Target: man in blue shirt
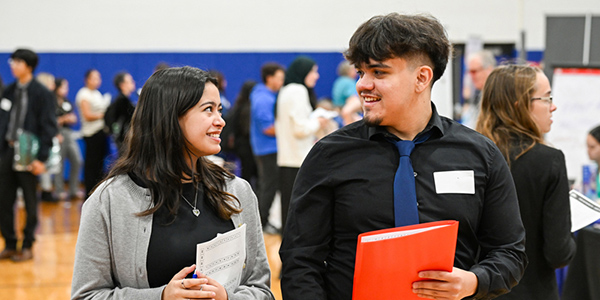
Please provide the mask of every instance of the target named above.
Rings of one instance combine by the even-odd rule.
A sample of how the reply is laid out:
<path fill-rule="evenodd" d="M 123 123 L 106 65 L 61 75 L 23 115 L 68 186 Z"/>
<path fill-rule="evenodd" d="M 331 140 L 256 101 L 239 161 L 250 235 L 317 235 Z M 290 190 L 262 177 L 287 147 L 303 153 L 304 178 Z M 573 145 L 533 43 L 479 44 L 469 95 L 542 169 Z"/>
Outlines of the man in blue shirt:
<path fill-rule="evenodd" d="M 355 67 L 345 60 L 338 65 L 337 72 L 339 76 L 334 82 L 332 89 L 332 98 L 333 104 L 341 110 L 340 113 L 342 117 L 344 125 L 349 124 L 361 119 L 362 105 L 358 97 L 355 86 L 356 84 L 356 75 L 357 75 Z"/>
<path fill-rule="evenodd" d="M 285 72 L 283 67 L 276 63 L 266 63 L 261 69 L 261 76 L 263 83 L 257 84 L 252 91 L 250 97 L 251 105 L 250 140 L 253 152 L 255 156 L 258 170 L 258 198 L 260 215 L 263 228 L 267 228 L 267 231 L 272 229 L 272 226 L 268 226 L 269 212 L 271 206 L 277 190 L 278 182 L 277 147 L 274 125 L 275 117 L 275 105 L 277 97 L 277 93 L 284 83 Z"/>

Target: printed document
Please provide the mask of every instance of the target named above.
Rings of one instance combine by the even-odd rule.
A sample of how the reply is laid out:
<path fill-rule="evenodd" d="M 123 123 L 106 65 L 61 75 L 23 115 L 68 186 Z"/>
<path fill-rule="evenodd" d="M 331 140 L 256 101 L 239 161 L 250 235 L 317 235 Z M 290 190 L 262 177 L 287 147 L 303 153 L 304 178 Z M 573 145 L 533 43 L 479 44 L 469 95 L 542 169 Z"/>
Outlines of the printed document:
<path fill-rule="evenodd" d="M 246 223 L 238 228 L 223 234 L 219 234 L 213 239 L 207 242 L 197 244 L 197 252 L 196 265 L 198 270 L 203 274 L 214 279 L 222 285 L 228 290 L 233 290 L 240 284 L 242 271 L 246 257 L 245 245 L 246 241 Z"/>
<path fill-rule="evenodd" d="M 574 232 L 594 222 L 600 218 L 600 205 L 585 196 L 579 192 L 575 190 L 571 190 L 569 193 L 570 197 L 570 201 L 571 219 L 572 225 L 571 232 Z"/>

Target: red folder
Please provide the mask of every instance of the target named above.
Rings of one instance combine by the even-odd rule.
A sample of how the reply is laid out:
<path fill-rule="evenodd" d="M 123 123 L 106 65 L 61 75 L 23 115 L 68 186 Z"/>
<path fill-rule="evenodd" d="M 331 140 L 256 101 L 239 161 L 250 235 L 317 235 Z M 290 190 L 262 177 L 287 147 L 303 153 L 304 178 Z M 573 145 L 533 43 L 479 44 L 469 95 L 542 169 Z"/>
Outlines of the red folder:
<path fill-rule="evenodd" d="M 412 299 L 422 299 L 412 292 L 412 283 L 424 279 L 418 278 L 418 272 L 428 270 L 435 270 L 452 271 L 456 246 L 458 227 L 458 221 L 439 221 L 368 232 L 359 235 L 357 249 L 353 289 L 353 300 L 380 299 L 390 300 L 395 299 L 407 300 Z"/>

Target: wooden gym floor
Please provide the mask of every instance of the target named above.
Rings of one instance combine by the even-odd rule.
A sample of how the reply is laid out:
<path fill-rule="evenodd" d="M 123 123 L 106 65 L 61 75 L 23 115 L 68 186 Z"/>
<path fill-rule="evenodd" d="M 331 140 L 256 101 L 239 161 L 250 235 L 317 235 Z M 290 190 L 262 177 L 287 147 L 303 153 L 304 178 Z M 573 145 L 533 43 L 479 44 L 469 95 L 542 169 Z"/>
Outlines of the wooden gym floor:
<path fill-rule="evenodd" d="M 36 233 L 36 241 L 33 247 L 34 259 L 26 262 L 16 263 L 9 260 L 0 260 L 0 299 L 26 300 L 31 299 L 62 300 L 70 299 L 71 283 L 74 258 L 82 201 L 71 202 L 61 202 L 53 203 L 41 202 L 39 206 L 39 223 Z M 279 271 L 282 265 L 278 255 L 281 239 L 279 235 L 264 234 L 265 242 L 272 272 L 272 290 L 277 300 L 282 300 L 279 279 Z M 25 215 L 23 207 L 17 206 L 17 228 L 23 228 Z M 4 247 L 4 240 L 0 237 L 0 252 Z"/>

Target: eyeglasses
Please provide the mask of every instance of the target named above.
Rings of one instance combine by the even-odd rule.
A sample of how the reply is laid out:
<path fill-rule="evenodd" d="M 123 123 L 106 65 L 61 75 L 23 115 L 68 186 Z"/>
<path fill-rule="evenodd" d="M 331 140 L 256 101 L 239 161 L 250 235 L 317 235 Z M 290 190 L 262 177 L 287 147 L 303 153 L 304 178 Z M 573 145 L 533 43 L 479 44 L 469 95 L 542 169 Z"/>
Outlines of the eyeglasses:
<path fill-rule="evenodd" d="M 19 59 L 17 59 L 9 58 L 7 61 L 8 64 L 11 65 L 21 62 L 25 62 L 23 60 Z"/>
<path fill-rule="evenodd" d="M 483 70 L 483 68 L 480 68 L 476 69 L 470 69 L 467 71 L 471 74 L 474 74 L 479 72 Z"/>
<path fill-rule="evenodd" d="M 537 100 L 541 100 L 547 102 L 548 104 L 552 104 L 553 102 L 553 97 L 551 96 L 547 97 L 537 97 L 531 98 L 531 101 Z"/>

